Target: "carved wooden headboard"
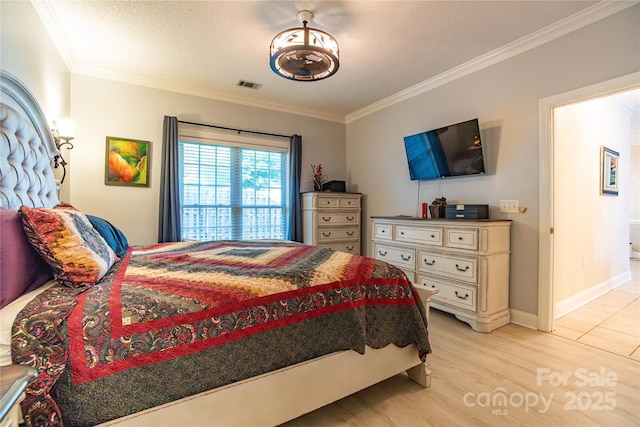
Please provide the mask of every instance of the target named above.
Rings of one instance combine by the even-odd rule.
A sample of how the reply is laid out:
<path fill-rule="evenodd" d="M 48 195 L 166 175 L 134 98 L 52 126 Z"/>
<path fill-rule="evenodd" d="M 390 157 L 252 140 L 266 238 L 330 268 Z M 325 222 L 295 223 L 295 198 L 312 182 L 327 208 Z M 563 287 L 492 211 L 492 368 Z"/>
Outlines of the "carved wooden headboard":
<path fill-rule="evenodd" d="M 37 101 L 27 88 L 14 76 L 4 70 L 0 70 L 0 122 L 1 128 L 0 151 L 0 207 L 16 209 L 23 205 L 34 207 L 52 207 L 59 203 L 55 179 L 52 168 L 53 157 L 60 154 L 55 144 L 49 126 Z"/>

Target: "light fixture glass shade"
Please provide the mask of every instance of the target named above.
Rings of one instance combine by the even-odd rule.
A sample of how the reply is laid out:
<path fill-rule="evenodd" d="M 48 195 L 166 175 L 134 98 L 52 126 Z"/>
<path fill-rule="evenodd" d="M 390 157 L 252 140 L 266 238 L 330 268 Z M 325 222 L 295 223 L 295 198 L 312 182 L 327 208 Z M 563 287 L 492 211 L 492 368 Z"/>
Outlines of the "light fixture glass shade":
<path fill-rule="evenodd" d="M 339 49 L 337 41 L 329 34 L 323 31 L 307 27 L 307 22 L 303 21 L 303 28 L 294 28 L 283 31 L 275 36 L 271 44 L 270 52 L 271 56 L 270 64 L 273 71 L 279 75 L 292 80 L 307 81 L 320 80 L 334 75 L 339 67 Z"/>
<path fill-rule="evenodd" d="M 56 124 L 57 132 L 60 139 L 69 140 L 74 139 L 74 128 L 73 123 L 71 119 L 57 119 Z"/>

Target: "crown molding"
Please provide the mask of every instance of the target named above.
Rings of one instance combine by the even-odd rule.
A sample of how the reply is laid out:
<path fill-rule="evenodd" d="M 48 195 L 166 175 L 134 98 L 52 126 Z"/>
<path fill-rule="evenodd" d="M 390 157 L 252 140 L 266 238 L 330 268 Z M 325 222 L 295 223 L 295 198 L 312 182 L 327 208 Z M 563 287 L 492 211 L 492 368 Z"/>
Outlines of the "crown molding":
<path fill-rule="evenodd" d="M 475 72 L 503 61 L 584 27 L 639 3 L 637 1 L 602 1 L 562 20 L 530 34 L 451 69 L 434 77 L 424 81 L 345 116 L 345 122 L 349 123 L 426 92 Z"/>
<path fill-rule="evenodd" d="M 67 69 L 71 71 L 77 63 L 77 59 L 68 40 L 61 29 L 63 28 L 49 1 L 30 0 L 32 5 L 39 16 L 51 38 L 67 67 Z"/>
<path fill-rule="evenodd" d="M 189 95 L 303 116 L 340 123 L 349 123 L 458 79 L 556 39 L 632 6 L 637 5 L 637 1 L 618 0 L 614 1 L 601 1 L 575 14 L 553 24 L 469 61 L 438 75 L 346 115 L 310 109 L 306 107 L 272 102 L 215 91 L 209 89 L 127 72 L 121 72 L 100 67 L 93 67 L 79 64 L 68 41 L 61 30 L 62 27 L 49 1 L 30 0 L 40 17 L 69 70 L 73 73 L 122 82 Z"/>
<path fill-rule="evenodd" d="M 213 91 L 204 87 L 183 84 L 175 81 L 155 78 L 149 76 L 103 68 L 78 64 L 71 71 L 72 73 L 146 87 L 219 101 L 293 114 L 334 122 L 344 123 L 344 115 L 310 109 L 303 106 L 286 105 L 222 92 Z"/>

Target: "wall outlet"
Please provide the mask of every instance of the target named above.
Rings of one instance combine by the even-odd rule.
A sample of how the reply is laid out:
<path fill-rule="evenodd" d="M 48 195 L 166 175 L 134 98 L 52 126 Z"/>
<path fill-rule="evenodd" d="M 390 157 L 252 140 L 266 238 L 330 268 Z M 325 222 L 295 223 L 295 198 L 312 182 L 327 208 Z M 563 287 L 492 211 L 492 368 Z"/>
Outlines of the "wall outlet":
<path fill-rule="evenodd" d="M 501 200 L 500 203 L 500 212 L 503 213 L 519 213 L 519 200 Z"/>

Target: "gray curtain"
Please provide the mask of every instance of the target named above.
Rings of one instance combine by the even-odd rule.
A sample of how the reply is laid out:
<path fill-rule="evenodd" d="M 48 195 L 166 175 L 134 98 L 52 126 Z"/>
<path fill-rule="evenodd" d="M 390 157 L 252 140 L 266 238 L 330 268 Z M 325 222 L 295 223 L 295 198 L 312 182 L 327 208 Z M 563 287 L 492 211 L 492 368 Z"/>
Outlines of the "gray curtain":
<path fill-rule="evenodd" d="M 302 137 L 299 135 L 292 135 L 290 143 L 290 164 L 289 189 L 290 211 L 289 218 L 288 239 L 293 241 L 302 242 L 302 230 L 300 192 L 301 160 L 302 162 Z"/>
<path fill-rule="evenodd" d="M 160 190 L 158 242 L 177 242 L 181 240 L 179 177 L 178 150 L 178 124 L 177 117 L 165 116 L 163 126 L 162 151 L 162 164 Z"/>

